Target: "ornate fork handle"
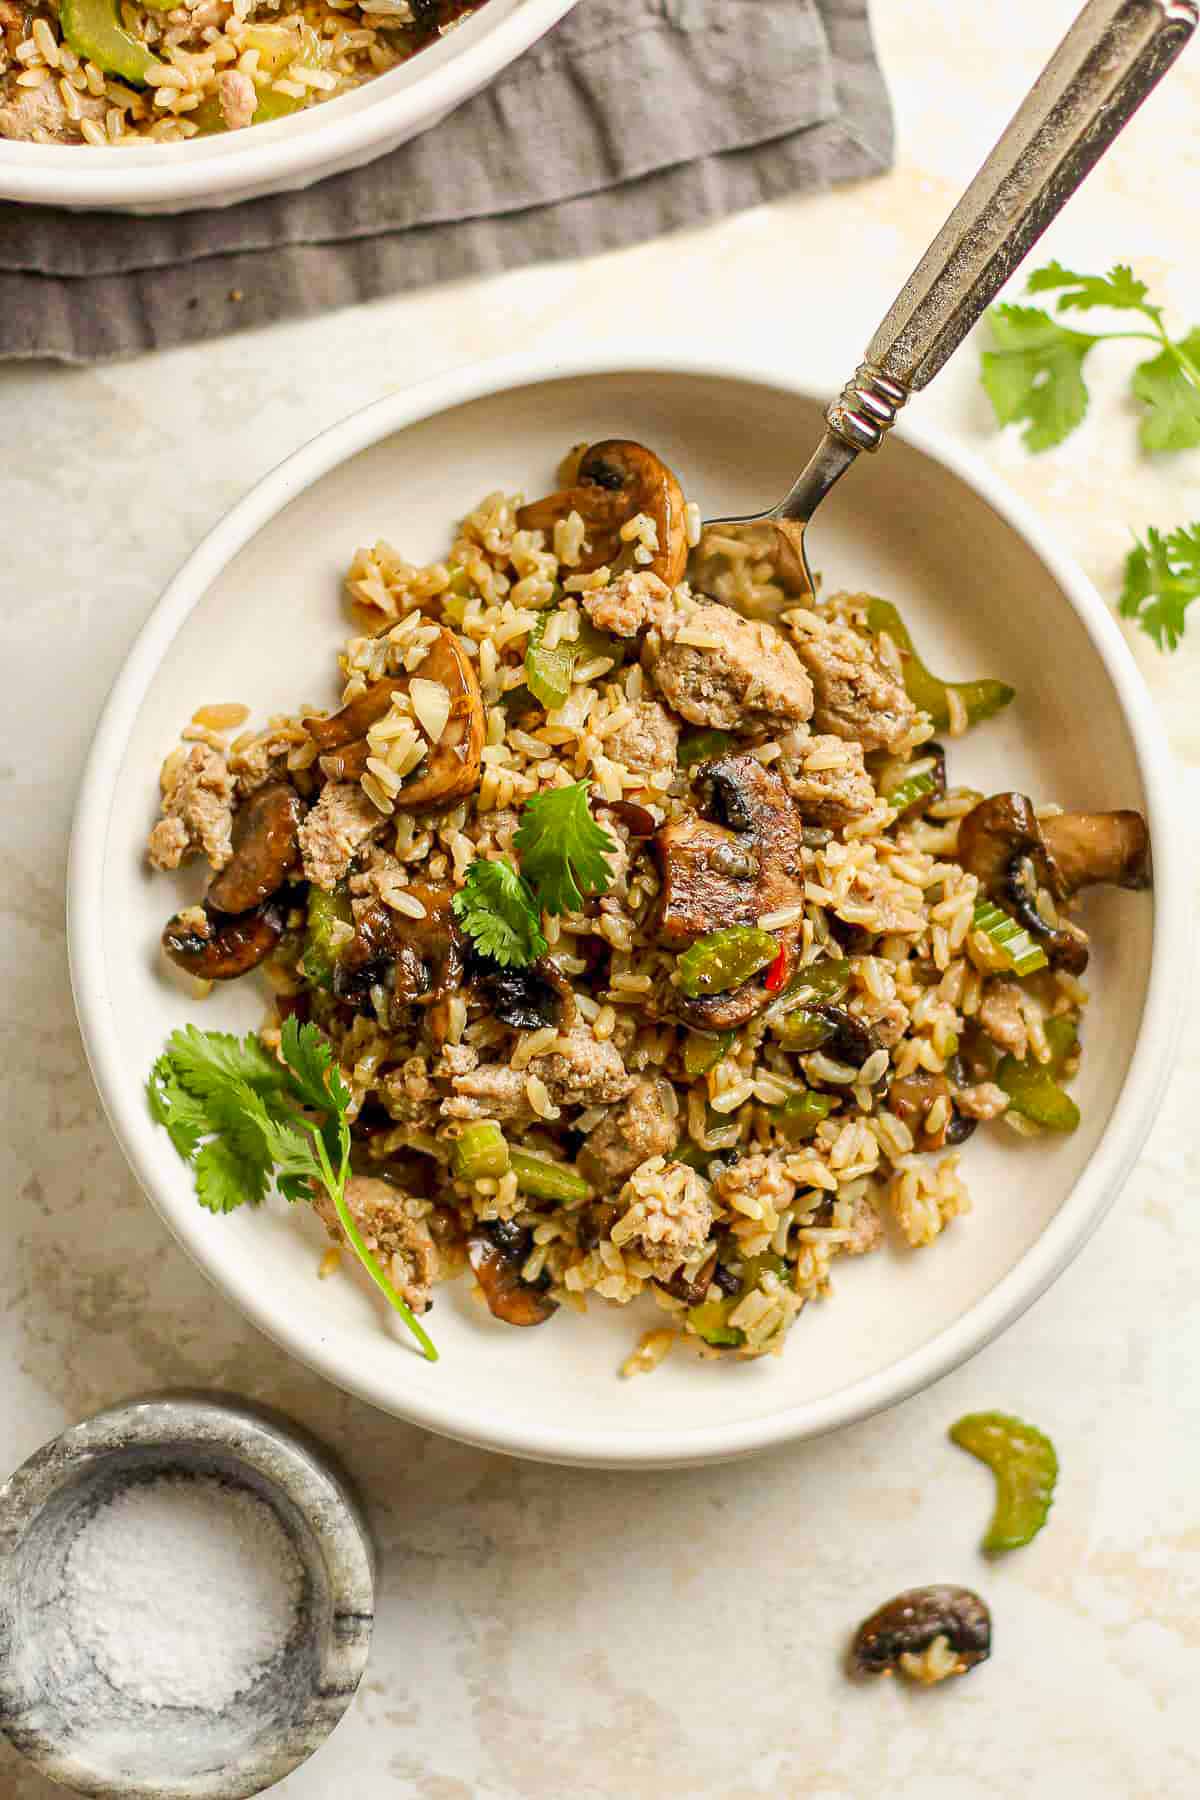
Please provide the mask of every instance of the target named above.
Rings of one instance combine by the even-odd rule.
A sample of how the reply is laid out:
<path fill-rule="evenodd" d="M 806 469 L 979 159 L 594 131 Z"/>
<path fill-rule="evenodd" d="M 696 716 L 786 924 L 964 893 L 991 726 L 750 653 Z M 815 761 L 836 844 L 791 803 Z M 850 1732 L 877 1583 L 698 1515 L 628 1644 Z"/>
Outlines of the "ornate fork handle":
<path fill-rule="evenodd" d="M 933 378 L 1035 242 L 1186 45 L 1200 17 L 1197 0 L 1089 0 L 1037 82 L 925 254 L 870 342 L 861 367 L 826 414 L 830 429 L 852 453 L 878 449 L 907 398 Z M 808 518 L 816 500 L 800 492 L 804 475 L 781 510 L 786 517 Z M 823 459 L 824 471 L 849 465 L 844 454 Z"/>

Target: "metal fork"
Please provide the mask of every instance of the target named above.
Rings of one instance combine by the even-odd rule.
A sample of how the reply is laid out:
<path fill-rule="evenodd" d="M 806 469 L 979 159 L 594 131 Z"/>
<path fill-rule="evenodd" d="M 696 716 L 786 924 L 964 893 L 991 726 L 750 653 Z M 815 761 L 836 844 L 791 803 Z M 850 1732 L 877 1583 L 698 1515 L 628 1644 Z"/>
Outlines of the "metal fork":
<path fill-rule="evenodd" d="M 794 485 L 778 506 L 754 516 L 706 521 L 692 563 L 694 572 L 748 553 L 771 564 L 787 605 L 815 591 L 804 545 L 804 530 L 820 502 L 862 451 L 878 451 L 908 398 L 932 380 L 1024 257 L 1190 40 L 1200 16 L 1195 0 L 1089 0 L 924 256 L 868 345 L 863 362 L 826 413 L 827 431 Z"/>

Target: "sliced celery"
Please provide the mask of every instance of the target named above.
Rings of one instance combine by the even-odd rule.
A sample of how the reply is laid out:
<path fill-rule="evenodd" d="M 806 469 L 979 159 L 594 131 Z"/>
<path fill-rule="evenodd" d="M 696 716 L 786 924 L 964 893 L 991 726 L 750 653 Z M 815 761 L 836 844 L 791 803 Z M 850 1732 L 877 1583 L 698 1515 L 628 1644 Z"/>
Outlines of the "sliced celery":
<path fill-rule="evenodd" d="M 537 1198 L 560 1202 L 579 1202 L 587 1199 L 591 1191 L 588 1183 L 569 1166 L 535 1154 L 513 1149 L 509 1153 L 510 1166 L 517 1179 L 518 1189 Z"/>
<path fill-rule="evenodd" d="M 145 85 L 149 72 L 162 66 L 146 47 L 124 29 L 121 23 L 118 0 L 62 0 L 60 19 L 63 37 L 71 49 L 83 60 L 90 60 L 101 70 L 140 85 Z"/>
<path fill-rule="evenodd" d="M 710 933 L 700 939 L 681 955 L 678 962 L 679 986 L 684 995 L 693 998 L 727 992 L 738 987 L 776 959 L 778 944 L 771 934 L 756 927 L 734 926 Z"/>
<path fill-rule="evenodd" d="M 1046 967 L 1048 960 L 1043 950 L 1034 940 L 1026 929 L 1001 908 L 983 897 L 978 897 L 974 904 L 973 923 L 1007 959 L 1010 967 L 1018 976 L 1025 976 Z"/>
<path fill-rule="evenodd" d="M 996 714 L 1013 700 L 1016 691 L 1005 683 L 991 679 L 962 682 L 945 682 L 931 673 L 916 653 L 910 636 L 897 609 L 889 602 L 872 598 L 867 609 L 867 625 L 872 634 L 886 632 L 895 644 L 902 661 L 905 689 L 915 706 L 929 715 L 938 730 L 948 730 L 951 724 L 947 692 L 951 689 L 962 701 L 969 724 L 975 724 Z"/>
<path fill-rule="evenodd" d="M 506 1173 L 510 1165 L 509 1149 L 499 1124 L 493 1121 L 483 1121 L 468 1126 L 452 1145 L 451 1164 L 454 1175 L 459 1179 L 473 1181 L 486 1177 L 496 1178 Z"/>
<path fill-rule="evenodd" d="M 684 1047 L 683 1062 L 685 1073 L 692 1078 L 706 1073 L 722 1060 L 736 1039 L 735 1031 L 725 1031 L 714 1036 L 696 1032 L 689 1033 Z"/>

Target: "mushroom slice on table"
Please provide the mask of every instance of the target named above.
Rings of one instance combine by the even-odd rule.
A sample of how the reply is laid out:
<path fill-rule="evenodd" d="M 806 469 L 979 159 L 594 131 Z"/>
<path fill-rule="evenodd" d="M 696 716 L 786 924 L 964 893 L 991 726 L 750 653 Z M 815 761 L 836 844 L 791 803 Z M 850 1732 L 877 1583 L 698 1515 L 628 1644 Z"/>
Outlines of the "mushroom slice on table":
<path fill-rule="evenodd" d="M 397 794 L 397 805 L 403 810 L 448 805 L 470 793 L 478 784 L 485 733 L 485 716 L 477 673 L 460 639 L 447 628 L 442 628 L 414 672 L 382 678 L 371 684 L 364 693 L 328 718 L 308 718 L 303 723 L 320 750 L 322 770 L 330 780 L 355 780 L 365 771 L 371 751 L 365 734 L 387 714 L 396 696 L 410 692 L 414 679 L 439 685 L 449 694 L 449 708 L 444 725 L 422 761 Z"/>
<path fill-rule="evenodd" d="M 885 1603 L 857 1629 L 849 1657 L 850 1672 L 857 1676 L 903 1673 L 926 1684 L 966 1672 L 991 1656 L 991 1621 L 988 1607 L 978 1595 L 963 1587 L 942 1584 L 904 1591 Z"/>
<path fill-rule="evenodd" d="M 1137 812 L 1066 813 L 1039 820 L 1029 797 L 1016 792 L 998 793 L 978 803 L 960 822 L 956 855 L 963 867 L 977 877 L 982 890 L 1001 905 L 1006 905 L 1029 931 L 1042 941 L 1052 964 L 1080 974 L 1089 960 L 1084 935 L 1069 923 L 1049 924 L 1038 905 L 1039 888 L 1045 888 L 1054 899 L 1067 900 L 1085 886 L 1108 882 L 1135 890 L 1150 884 L 1149 835 L 1144 819 Z"/>
<path fill-rule="evenodd" d="M 574 485 L 521 508 L 516 515 L 519 527 L 552 533 L 555 524 L 575 511 L 583 520 L 588 538 L 577 568 L 584 573 L 606 565 L 612 568 L 627 546 L 620 536 L 622 526 L 641 514 L 649 517 L 656 527 L 658 547 L 643 566 L 673 588 L 682 580 L 687 563 L 688 547 L 684 497 L 674 473 L 651 451 L 635 441 L 612 439 L 591 444 L 581 459 Z"/>

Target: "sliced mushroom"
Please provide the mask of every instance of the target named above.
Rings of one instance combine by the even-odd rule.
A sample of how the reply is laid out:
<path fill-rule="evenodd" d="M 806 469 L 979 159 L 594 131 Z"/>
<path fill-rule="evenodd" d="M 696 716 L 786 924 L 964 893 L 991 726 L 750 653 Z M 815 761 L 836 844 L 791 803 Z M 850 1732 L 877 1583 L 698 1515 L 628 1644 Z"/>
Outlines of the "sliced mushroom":
<path fill-rule="evenodd" d="M 447 883 L 411 882 L 405 891 L 425 907 L 425 916 L 419 919 L 398 913 L 381 902 L 356 908 L 355 937 L 341 950 L 334 973 L 334 994 L 341 999 L 361 1005 L 376 985 L 385 985 L 399 1005 L 428 1004 L 432 1009 L 462 986 L 462 942 L 450 907 L 454 889 Z M 433 1023 L 433 1035 L 438 1042 L 445 1038 L 445 1031 Z"/>
<path fill-rule="evenodd" d="M 585 1251 L 592 1251 L 604 1239 L 610 1235 L 613 1226 L 621 1216 L 622 1210 L 616 1203 L 601 1201 L 589 1201 L 576 1212 L 576 1229 L 579 1246 Z"/>
<path fill-rule="evenodd" d="M 280 942 L 284 928 L 284 907 L 273 898 L 241 915 L 220 914 L 208 906 L 190 909 L 169 919 L 161 936 L 165 952 L 175 964 L 201 980 L 234 980 L 262 963 Z"/>
<path fill-rule="evenodd" d="M 210 883 L 206 897 L 207 904 L 225 914 L 242 914 L 277 892 L 300 859 L 298 829 L 304 815 L 304 805 L 289 782 L 272 782 L 253 791 L 237 810 L 232 824 L 232 858 Z"/>
<path fill-rule="evenodd" d="M 849 1068 L 860 1070 L 883 1046 L 876 1029 L 841 1005 L 824 1003 L 804 1010 L 821 1015 L 833 1028 L 833 1032 L 819 1047 L 816 1053 Z M 878 1087 L 886 1077 L 886 1068 L 872 1085 Z"/>
<path fill-rule="evenodd" d="M 586 573 L 604 565 L 613 566 L 626 547 L 619 536 L 622 525 L 642 513 L 654 520 L 659 545 L 646 567 L 673 588 L 682 580 L 687 563 L 688 549 L 684 496 L 672 471 L 652 452 L 634 441 L 611 439 L 594 444 L 583 454 L 574 486 L 522 507 L 516 515 L 519 527 L 552 533 L 555 524 L 574 510 L 584 519 L 588 543 L 578 566 Z"/>
<path fill-rule="evenodd" d="M 519 1327 L 536 1326 L 548 1320 L 558 1308 L 545 1291 L 549 1284 L 546 1278 L 538 1285 L 523 1280 L 521 1270 L 532 1246 L 532 1233 L 507 1221 L 495 1220 L 483 1225 L 466 1239 L 468 1258 L 492 1314 L 507 1323 Z"/>
<path fill-rule="evenodd" d="M 693 1278 L 689 1280 L 681 1266 L 668 1280 L 655 1277 L 655 1285 L 671 1296 L 683 1302 L 689 1307 L 701 1304 L 705 1299 L 716 1272 L 718 1251 L 715 1245 L 709 1256 L 700 1267 Z"/>
<path fill-rule="evenodd" d="M 413 674 L 387 677 L 373 683 L 364 694 L 327 719 L 305 719 L 305 726 L 320 748 L 323 772 L 331 779 L 354 779 L 364 771 L 369 753 L 365 733 L 386 714 L 397 694 L 407 691 L 413 676 L 445 686 L 451 700 L 448 718 L 437 741 L 404 784 L 396 800 L 401 810 L 447 805 L 473 791 L 478 783 L 485 732 L 485 715 L 476 671 L 463 645 L 453 632 L 443 627 Z"/>
<path fill-rule="evenodd" d="M 962 1674 L 989 1658 L 991 1650 L 991 1619 L 985 1602 L 971 1590 L 951 1585 L 936 1585 L 904 1591 L 881 1607 L 857 1629 L 848 1661 L 852 1675 L 861 1676 L 911 1672 L 919 1679 L 940 1679 L 937 1673 L 924 1676 L 918 1671 L 905 1669 L 904 1658 L 921 1658 L 942 1637 L 955 1660 L 945 1666 L 944 1675 Z"/>
<path fill-rule="evenodd" d="M 954 1103 L 949 1081 L 945 1075 L 918 1069 L 911 1074 L 891 1080 L 888 1094 L 888 1107 L 912 1131 L 918 1151 L 937 1150 L 966 1141 L 976 1127 L 977 1121 L 960 1113 Z M 935 1129 L 930 1130 L 927 1121 L 936 1104 L 943 1099 L 946 1105 L 939 1108 Z"/>
<path fill-rule="evenodd" d="M 549 957 L 544 957 L 525 967 L 502 968 L 487 959 L 472 957 L 469 963 L 469 974 L 474 987 L 484 995 L 495 1017 L 516 1030 L 535 1030 L 554 1024 L 565 1023 L 564 1014 L 568 995 L 572 1016 L 574 1012 L 574 996 L 569 983 Z"/>
<path fill-rule="evenodd" d="M 760 917 L 804 900 L 803 823 L 780 778 L 750 755 L 725 757 L 701 766 L 697 773 L 697 793 L 707 797 L 707 816 L 690 812 L 656 832 L 654 842 L 662 877 L 657 934 L 667 946 L 682 946 L 711 931 L 733 925 L 755 924 Z"/>
<path fill-rule="evenodd" d="M 1055 899 L 1067 900 L 1082 887 L 1105 881 L 1136 889 L 1149 883 L 1149 844 L 1145 822 L 1138 813 L 1128 811 L 1092 814 L 1065 814 L 1039 822 L 1030 799 L 1018 792 L 996 794 L 979 803 L 960 823 L 956 856 L 965 868 L 976 876 L 986 894 L 1011 909 L 1025 927 L 1042 941 L 1051 963 L 1078 975 L 1088 965 L 1086 937 L 1068 921 L 1050 926 L 1039 905 L 1039 890 L 1044 887 Z"/>
<path fill-rule="evenodd" d="M 1087 885 L 1107 883 L 1136 891 L 1150 886 L 1149 836 L 1144 818 L 1134 810 L 1121 810 L 1101 813 L 1064 813 L 1041 821 L 1042 839 L 1058 878 L 1060 895 L 1065 898 Z"/>

